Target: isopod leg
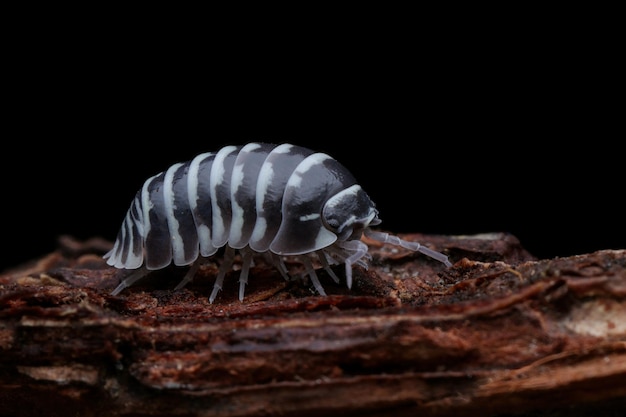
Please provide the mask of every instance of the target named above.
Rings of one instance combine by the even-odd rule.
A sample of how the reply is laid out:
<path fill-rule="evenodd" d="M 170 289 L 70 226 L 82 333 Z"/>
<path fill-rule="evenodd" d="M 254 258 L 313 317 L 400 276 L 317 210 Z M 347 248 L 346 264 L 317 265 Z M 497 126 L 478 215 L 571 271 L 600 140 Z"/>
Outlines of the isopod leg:
<path fill-rule="evenodd" d="M 115 296 L 117 295 L 126 288 L 130 287 L 132 285 L 140 279 L 144 277 L 148 272 L 146 268 L 142 267 L 132 273 L 127 277 L 123 280 L 120 283 L 111 293 L 111 295 Z"/>
<path fill-rule="evenodd" d="M 345 258 L 346 282 L 348 288 L 351 289 L 352 283 L 352 265 L 359 262 L 363 257 L 367 256 L 368 252 L 368 246 L 361 241 L 353 240 L 351 241 L 342 242 L 341 247 L 348 250 L 351 255 Z"/>
<path fill-rule="evenodd" d="M 326 253 L 321 250 L 316 252 L 321 263 L 323 267 L 331 277 L 336 283 L 339 283 L 339 279 L 335 273 L 334 273 L 330 267 Z"/>
<path fill-rule="evenodd" d="M 270 260 L 275 268 L 277 269 L 286 281 L 289 281 L 290 279 L 287 268 L 282 257 L 278 255 L 271 252 L 266 252 L 269 254 Z"/>
<path fill-rule="evenodd" d="M 323 296 L 327 296 L 316 274 L 312 264 L 309 258 L 304 258 L 303 260 L 304 266 L 305 264 L 306 271 L 309 276 L 310 277 L 313 284 L 318 293 Z"/>
<path fill-rule="evenodd" d="M 181 289 L 187 285 L 188 283 L 192 281 L 195 275 L 198 270 L 201 263 L 200 258 L 197 260 L 192 264 L 187 272 L 183 278 L 175 288 L 174 290 L 177 291 Z"/>
<path fill-rule="evenodd" d="M 239 281 L 240 285 L 239 290 L 239 300 L 243 301 L 244 297 L 245 287 L 247 283 L 248 279 L 249 270 L 252 264 L 252 251 L 243 249 L 241 250 L 242 258 L 242 268 L 240 272 L 240 276 Z"/>
<path fill-rule="evenodd" d="M 211 294 L 209 300 L 210 303 L 213 303 L 218 293 L 222 288 L 224 278 L 227 272 L 231 270 L 234 260 L 235 250 L 229 246 L 226 246 L 224 253 L 223 260 L 220 266 L 216 280 Z"/>

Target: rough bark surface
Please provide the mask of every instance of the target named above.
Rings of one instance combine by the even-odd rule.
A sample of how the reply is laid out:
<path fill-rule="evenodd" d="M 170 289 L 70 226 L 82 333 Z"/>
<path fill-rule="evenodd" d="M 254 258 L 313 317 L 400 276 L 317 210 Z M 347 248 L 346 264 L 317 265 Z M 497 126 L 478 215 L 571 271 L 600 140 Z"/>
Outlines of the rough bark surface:
<path fill-rule="evenodd" d="M 155 272 L 115 297 L 109 294 L 126 272 L 108 267 L 100 257 L 112 244 L 97 239 L 81 242 L 62 237 L 58 251 L 0 275 L 0 416 L 272 416 L 405 416 L 540 415 L 550 416 L 623 415 L 626 410 L 626 250 L 606 250 L 572 257 L 538 260 L 528 253 L 514 236 L 496 233 L 471 236 L 401 235 L 448 254 L 454 265 L 449 268 L 421 254 L 368 241 L 373 258 L 369 270 L 355 266 L 353 289 L 335 283 L 323 270 L 318 274 L 329 296 L 317 296 L 309 283 L 299 280 L 287 282 L 260 258 L 252 269 L 244 301 L 238 301 L 237 271 L 227 274 L 224 288 L 213 305 L 207 302 L 218 267 L 210 262 L 200 269 L 193 283 L 177 293 L 171 290 L 186 271 L 174 267 Z M 335 266 L 334 271 L 342 278 L 344 266 Z M 297 273 L 298 261 L 287 264 Z"/>

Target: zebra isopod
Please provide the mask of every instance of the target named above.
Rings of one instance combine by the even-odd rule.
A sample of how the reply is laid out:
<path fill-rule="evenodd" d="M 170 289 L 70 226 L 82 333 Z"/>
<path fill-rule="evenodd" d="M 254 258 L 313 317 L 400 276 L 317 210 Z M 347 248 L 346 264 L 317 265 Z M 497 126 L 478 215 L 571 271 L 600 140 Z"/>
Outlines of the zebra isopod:
<path fill-rule="evenodd" d="M 292 144 L 249 143 L 245 145 L 223 147 L 215 152 L 202 153 L 189 161 L 174 164 L 166 170 L 147 179 L 137 192 L 127 212 L 112 248 L 104 257 L 107 263 L 115 268 L 133 270 L 111 293 L 116 295 L 152 271 L 161 269 L 171 264 L 191 267 L 175 289 L 180 289 L 190 282 L 201 264 L 224 248 L 217 277 L 208 301 L 213 303 L 222 286 L 226 272 L 231 271 L 237 250 L 242 258 L 239 278 L 239 299 L 243 301 L 245 288 L 254 256 L 263 254 L 287 280 L 289 276 L 283 256 L 299 255 L 307 274 L 319 295 L 326 295 L 309 255 L 315 256 L 334 281 L 340 281 L 329 265 L 344 263 L 347 288 L 352 287 L 352 267 L 357 264 L 367 268 L 368 246 L 360 240 L 363 235 L 377 241 L 420 252 L 451 267 L 447 256 L 423 246 L 370 228 L 381 223 L 375 205 L 350 172 L 330 155 Z"/>

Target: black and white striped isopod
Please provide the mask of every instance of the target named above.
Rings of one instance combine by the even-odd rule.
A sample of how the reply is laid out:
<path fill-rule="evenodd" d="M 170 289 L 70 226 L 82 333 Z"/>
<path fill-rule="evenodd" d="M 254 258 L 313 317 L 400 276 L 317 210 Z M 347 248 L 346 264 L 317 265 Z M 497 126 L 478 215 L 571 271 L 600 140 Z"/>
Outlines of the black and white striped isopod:
<path fill-rule="evenodd" d="M 242 300 L 254 254 L 265 254 L 284 277 L 289 278 L 283 256 L 300 255 L 307 274 L 320 295 L 326 295 L 308 254 L 315 254 L 333 280 L 340 281 L 328 265 L 344 263 L 347 286 L 352 286 L 352 265 L 357 264 L 367 268 L 368 246 L 360 240 L 363 234 L 374 240 L 399 246 L 426 254 L 450 267 L 447 256 L 413 242 L 369 229 L 381 222 L 374 204 L 349 171 L 329 155 L 291 144 L 250 143 L 244 146 L 227 146 L 216 152 L 202 153 L 186 163 L 176 163 L 166 170 L 146 180 L 130 205 L 113 247 L 104 257 L 109 265 L 119 268 L 137 270 L 122 281 L 112 294 L 116 295 L 152 270 L 161 269 L 173 263 L 178 266 L 191 265 L 190 269 L 175 289 L 180 289 L 192 279 L 202 261 L 224 247 L 223 257 L 209 302 L 213 302 L 222 286 L 225 275 L 232 267 L 237 250 L 241 256 L 239 300 Z"/>

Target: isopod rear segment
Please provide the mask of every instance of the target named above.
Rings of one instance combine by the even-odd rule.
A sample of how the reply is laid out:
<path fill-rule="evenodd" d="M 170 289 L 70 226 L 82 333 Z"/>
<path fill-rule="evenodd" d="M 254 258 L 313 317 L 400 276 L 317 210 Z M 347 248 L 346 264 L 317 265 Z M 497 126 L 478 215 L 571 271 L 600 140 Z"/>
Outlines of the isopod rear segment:
<path fill-rule="evenodd" d="M 213 302 L 222 287 L 225 274 L 231 270 L 238 250 L 241 257 L 239 300 L 243 300 L 250 267 L 256 254 L 265 256 L 285 278 L 290 278 L 284 262 L 284 256 L 298 256 L 319 295 L 326 295 L 316 273 L 311 257 L 316 256 L 323 267 L 335 281 L 340 281 L 329 265 L 344 263 L 347 287 L 352 288 L 352 265 L 368 266 L 368 246 L 360 239 L 363 235 L 380 242 L 420 252 L 451 267 L 447 256 L 419 244 L 369 228 L 381 223 L 375 205 L 348 170 L 331 156 L 292 144 L 258 143 L 237 146 L 226 146 L 215 152 L 202 153 L 189 161 L 175 164 L 164 171 L 147 179 L 131 203 L 112 248 L 104 257 L 107 263 L 115 268 L 134 270 L 111 293 L 116 295 L 152 271 L 164 268 L 169 265 L 189 266 L 189 270 L 175 289 L 180 289 L 192 280 L 200 265 L 223 248 L 218 274 L 208 301 Z"/>

